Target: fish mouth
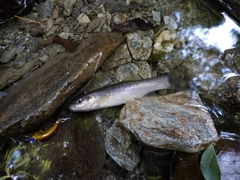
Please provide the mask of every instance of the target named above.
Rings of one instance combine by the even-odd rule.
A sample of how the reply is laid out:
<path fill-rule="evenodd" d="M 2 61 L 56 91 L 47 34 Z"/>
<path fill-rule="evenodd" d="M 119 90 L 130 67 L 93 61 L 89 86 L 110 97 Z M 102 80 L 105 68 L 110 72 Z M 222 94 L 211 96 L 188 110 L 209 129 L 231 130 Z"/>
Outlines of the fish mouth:
<path fill-rule="evenodd" d="M 69 110 L 73 112 L 77 111 L 76 110 L 76 105 L 72 104 L 69 106 Z"/>

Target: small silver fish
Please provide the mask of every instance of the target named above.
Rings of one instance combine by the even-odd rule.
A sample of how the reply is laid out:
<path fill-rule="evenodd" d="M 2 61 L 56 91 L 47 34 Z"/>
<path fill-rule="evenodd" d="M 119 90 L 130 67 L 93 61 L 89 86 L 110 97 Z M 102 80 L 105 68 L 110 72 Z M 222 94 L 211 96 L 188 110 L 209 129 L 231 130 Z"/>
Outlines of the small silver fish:
<path fill-rule="evenodd" d="M 81 96 L 74 101 L 73 102 L 69 107 L 70 110 L 74 112 L 88 111 L 95 110 L 103 108 L 116 106 L 130 102 L 137 98 L 140 98 L 149 93 L 158 90 L 165 89 L 169 89 L 171 88 L 170 79 L 170 74 L 164 74 L 166 75 L 158 76 L 158 77 L 141 80 L 133 81 L 127 81 L 118 83 L 108 86 L 97 89 L 91 92 Z"/>

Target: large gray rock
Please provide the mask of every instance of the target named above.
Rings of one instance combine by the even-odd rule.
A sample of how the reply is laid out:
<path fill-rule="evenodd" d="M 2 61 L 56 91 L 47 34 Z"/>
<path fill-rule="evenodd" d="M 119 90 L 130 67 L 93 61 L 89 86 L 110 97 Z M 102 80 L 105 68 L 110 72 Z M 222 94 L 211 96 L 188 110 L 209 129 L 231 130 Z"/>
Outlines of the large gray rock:
<path fill-rule="evenodd" d="M 195 100 L 192 92 L 188 91 L 184 91 L 164 96 L 145 97 L 137 100 L 130 104 L 125 105 L 121 111 L 120 116 L 120 122 L 135 135 L 138 137 L 141 142 L 149 146 L 166 149 L 182 151 L 191 153 L 195 153 L 202 150 L 210 144 L 218 140 L 218 135 L 211 117 L 207 110 L 204 107 L 199 97 L 198 96 Z"/>
<path fill-rule="evenodd" d="M 17 84 L 13 85 L 8 89 L 4 91 L 7 95 L 0 100 L 0 142 L 15 135 L 24 133 L 45 122 L 63 102 L 78 88 L 82 86 L 111 54 L 119 45 L 123 40 L 123 35 L 116 33 L 106 33 L 97 33 L 90 36 L 86 40 L 81 42 L 81 44 L 74 53 L 66 52 L 58 55 L 51 59 L 42 67 L 33 72 L 28 76 L 20 80 Z M 98 42 L 101 38 L 101 43 Z"/>
<path fill-rule="evenodd" d="M 128 133 L 114 123 L 112 127 L 107 130 L 106 134 L 105 143 L 105 147 L 106 151 L 115 161 L 118 165 L 125 169 L 129 171 L 132 171 L 136 166 L 140 160 L 139 153 L 139 151 L 136 144 L 131 143 L 131 138 Z"/>

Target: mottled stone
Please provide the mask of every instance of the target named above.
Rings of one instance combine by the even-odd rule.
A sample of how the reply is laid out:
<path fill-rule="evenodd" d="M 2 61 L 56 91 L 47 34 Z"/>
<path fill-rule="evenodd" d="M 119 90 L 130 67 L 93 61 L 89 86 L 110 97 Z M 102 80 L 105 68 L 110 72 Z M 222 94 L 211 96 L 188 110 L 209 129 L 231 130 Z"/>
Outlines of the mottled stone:
<path fill-rule="evenodd" d="M 138 61 L 137 64 L 139 68 L 139 75 L 144 79 L 153 77 L 152 76 L 152 69 L 148 63 L 147 61 Z"/>
<path fill-rule="evenodd" d="M 195 153 L 200 151 L 207 147 L 208 145 L 217 141 L 218 139 L 218 135 L 211 117 L 207 110 L 204 107 L 199 97 L 194 97 L 192 92 L 188 91 L 184 91 L 164 96 L 145 97 L 137 100 L 130 104 L 125 105 L 121 111 L 120 116 L 120 122 L 136 136 L 144 144 L 157 148 L 176 150 L 191 153 Z"/>
<path fill-rule="evenodd" d="M 128 63 L 128 64 L 123 65 L 119 67 L 116 71 L 115 76 L 118 81 L 129 80 L 136 80 L 141 79 L 138 72 L 139 72 L 139 68 L 136 64 L 132 63 Z"/>
<path fill-rule="evenodd" d="M 164 30 L 154 41 L 154 43 L 153 54 L 157 54 L 163 52 L 168 53 L 174 50 L 174 46 L 178 43 L 178 40 L 176 32 L 173 30 Z"/>
<path fill-rule="evenodd" d="M 68 52 L 62 53 L 47 61 L 45 65 L 31 73 L 30 75 L 22 79 L 16 84 L 6 90 L 7 95 L 1 99 L 0 108 L 0 140 L 1 142 L 8 138 L 31 129 L 47 120 L 54 112 L 75 90 L 83 85 L 101 65 L 107 58 L 119 45 L 123 40 L 123 35 L 116 33 L 101 33 L 93 34 L 83 41 L 81 41 L 81 46 L 73 53 Z M 98 43 L 100 38 L 102 43 Z"/>
<path fill-rule="evenodd" d="M 127 41 L 128 47 L 131 53 L 134 60 L 146 60 L 150 57 L 152 50 L 152 41 L 151 37 L 147 36 L 146 33 L 144 33 L 140 31 L 136 32 L 127 34 Z"/>
<path fill-rule="evenodd" d="M 76 0 L 66 0 L 63 2 L 64 12 L 66 16 L 70 16 L 72 12 L 72 10 L 75 4 L 76 4 Z"/>
<path fill-rule="evenodd" d="M 140 160 L 139 153 L 136 144 L 131 143 L 131 137 L 123 129 L 119 127 L 114 122 L 113 126 L 106 131 L 105 145 L 105 149 L 108 154 L 113 158 L 118 165 L 125 169 L 129 171 L 132 171 L 136 166 Z"/>
<path fill-rule="evenodd" d="M 107 71 L 115 67 L 117 67 L 128 63 L 131 62 L 132 59 L 129 51 L 128 50 L 127 44 L 124 44 L 120 45 L 116 51 L 112 54 L 102 66 L 102 69 L 105 71 Z"/>

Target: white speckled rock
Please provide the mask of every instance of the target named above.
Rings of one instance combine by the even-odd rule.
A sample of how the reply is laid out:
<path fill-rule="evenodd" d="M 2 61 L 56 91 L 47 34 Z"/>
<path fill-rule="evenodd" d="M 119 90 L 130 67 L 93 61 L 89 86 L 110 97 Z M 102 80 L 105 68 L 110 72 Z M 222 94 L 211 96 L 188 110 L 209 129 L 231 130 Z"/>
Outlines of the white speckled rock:
<path fill-rule="evenodd" d="M 144 97 L 143 99 L 138 99 L 132 103 L 124 106 L 120 114 L 120 122 L 136 136 L 138 137 L 141 142 L 149 146 L 166 149 L 175 150 L 191 153 L 195 153 L 200 151 L 207 147 L 210 144 L 218 140 L 218 135 L 211 117 L 207 110 L 204 107 L 199 97 L 193 101 L 193 94 L 189 91 L 185 91 L 165 96 Z"/>
<path fill-rule="evenodd" d="M 149 56 L 150 57 L 152 50 L 152 43 L 153 43 L 151 38 L 143 32 L 139 31 L 136 32 L 127 34 L 127 41 L 128 47 L 131 53 L 134 60 L 148 60 Z"/>

